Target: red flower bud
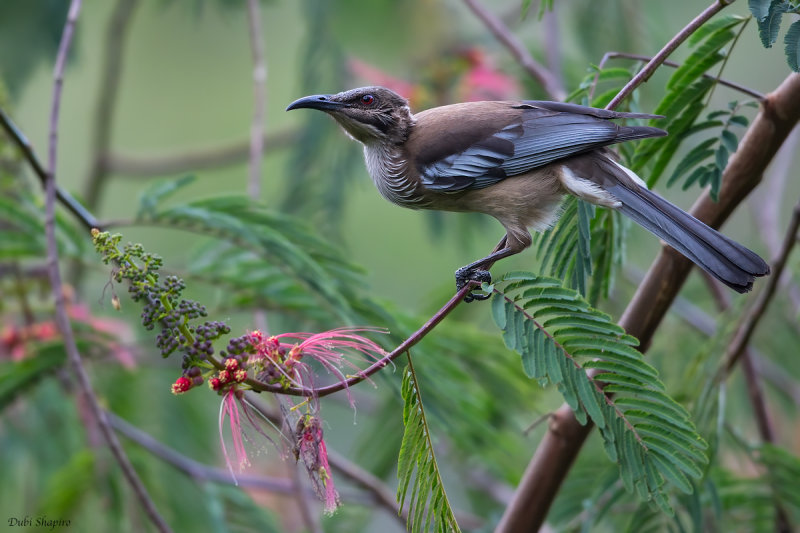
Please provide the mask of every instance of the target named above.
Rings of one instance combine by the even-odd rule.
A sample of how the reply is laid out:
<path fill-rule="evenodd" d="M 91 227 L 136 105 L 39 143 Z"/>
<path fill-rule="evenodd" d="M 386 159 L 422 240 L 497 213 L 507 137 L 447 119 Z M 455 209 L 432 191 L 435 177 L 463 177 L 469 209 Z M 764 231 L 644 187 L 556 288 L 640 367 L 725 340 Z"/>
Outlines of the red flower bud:
<path fill-rule="evenodd" d="M 193 385 L 192 381 L 188 378 L 184 376 L 180 376 L 176 381 L 171 388 L 172 393 L 177 395 L 185 392 L 189 390 Z"/>

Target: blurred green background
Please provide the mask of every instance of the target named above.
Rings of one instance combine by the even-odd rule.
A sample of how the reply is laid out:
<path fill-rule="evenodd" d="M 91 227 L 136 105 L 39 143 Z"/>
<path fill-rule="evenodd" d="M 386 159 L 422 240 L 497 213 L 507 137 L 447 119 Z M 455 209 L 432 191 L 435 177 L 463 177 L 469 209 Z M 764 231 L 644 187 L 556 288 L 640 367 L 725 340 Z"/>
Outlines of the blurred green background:
<path fill-rule="evenodd" d="M 267 76 L 265 125 L 268 136 L 262 174 L 261 202 L 271 209 L 300 217 L 354 264 L 363 267 L 360 290 L 401 325 L 392 342 L 418 326 L 452 294 L 454 269 L 487 253 L 503 234 L 496 221 L 464 215 L 419 213 L 387 204 L 376 192 L 361 161 L 360 147 L 343 136 L 331 119 L 304 112 L 284 113 L 287 104 L 301 96 L 396 80 L 408 84 L 414 106 L 442 105 L 463 97 L 470 69 L 469 53 L 477 53 L 506 83 L 507 98 L 548 98 L 460 0 L 275 0 L 261 2 Z M 247 191 L 247 152 L 229 165 L 136 176 L 130 161 L 150 163 L 178 154 L 207 154 L 222 146 L 247 146 L 253 111 L 252 63 L 245 2 L 229 0 L 139 0 L 131 12 L 119 62 L 120 79 L 107 142 L 120 167 L 109 172 L 93 212 L 99 219 L 120 224 L 114 229 L 165 258 L 166 271 L 181 273 L 200 257 L 209 239 L 189 232 L 133 223 L 142 192 L 155 181 L 192 174 L 198 179 L 178 192 L 175 202 Z M 521 433 L 536 418 L 561 404 L 559 395 L 523 378 L 517 356 L 505 350 L 485 305 L 460 306 L 450 323 L 420 345 L 417 369 L 427 377 L 446 483 L 458 507 L 479 518 L 473 531 L 490 531 L 504 506 L 485 494 L 495 486 L 498 499 L 517 482 L 544 428 Z M 0 424 L 0 527 L 8 517 L 73 518 L 71 531 L 152 531 L 96 432 L 81 423 L 88 416 L 63 369 L 36 381 L 5 406 Z M 216 427 L 219 398 L 204 391 L 173 398 L 168 388 L 180 371 L 176 360 L 162 360 L 153 345 L 153 335 L 137 326 L 139 310 L 119 289 L 124 311 L 116 314 L 107 301 L 108 271 L 86 246 L 82 254 L 83 272 L 74 301 L 86 303 L 92 317 L 120 319 L 130 325 L 123 342 L 133 352 L 134 368 L 122 368 L 115 359 L 100 354 L 91 361 L 91 375 L 103 403 L 114 412 L 195 461 L 223 467 Z M 575 88 L 606 50 L 652 55 L 699 11 L 697 2 L 576 1 L 558 4 L 556 13 L 538 21 L 536 1 L 523 19 L 519 0 L 490 3 L 538 60 L 553 54 L 567 92 Z M 6 86 L 6 108 L 43 158 L 46 152 L 54 58 L 67 3 L 53 0 L 5 0 L 0 3 L 0 78 Z M 157 504 L 176 531 L 306 531 L 290 498 L 252 490 L 252 499 L 227 486 L 194 481 L 123 438 Z M 58 182 L 83 199 L 93 164 L 98 102 L 109 87 L 103 82 L 104 56 L 110 50 L 109 22 L 120 1 L 86 1 L 65 78 L 59 137 Z M 394 464 L 402 430 L 397 372 L 386 371 L 371 385 L 356 388 L 356 419 L 343 396 L 323 399 L 326 438 L 335 450 L 394 485 Z M 693 398 L 703 377 L 691 373 L 718 355 L 724 339 L 707 339 L 669 316 L 649 354 L 675 397 Z M 725 68 L 724 77 L 767 93 L 790 73 L 780 51 L 763 49 L 750 23 Z M 795 388 L 800 370 L 796 317 L 788 293 L 779 296 L 754 344 L 784 370 Z M 348 481 L 341 480 L 344 509 L 320 522 L 323 531 L 403 531 L 399 522 Z M 225 290 L 189 277 L 188 295 L 207 304 L 214 319 L 228 320 L 237 334 L 258 326 L 251 310 L 233 307 Z M 775 386 L 768 392 L 775 409 L 781 443 L 797 443 L 796 398 Z M 635 227 L 628 242 L 625 269 L 644 271 L 659 248 L 658 240 Z M 596 444 L 585 449 L 571 486 L 617 472 Z M 750 211 L 745 206 L 725 226 L 726 233 L 769 256 Z M 268 443 L 258 450 L 251 472 L 286 477 L 294 464 Z M 313 320 L 269 310 L 266 321 L 273 332 L 339 325 L 333 316 Z M 782 227 L 800 191 L 800 180 L 790 179 L 780 195 L 752 205 L 775 210 Z M 728 397 L 729 422 L 747 440 L 755 435 L 747 401 L 741 394 Z M 721 329 L 733 326 L 718 314 L 700 278 L 694 273 L 682 295 L 716 318 Z M 648 111 L 660 100 L 669 71 L 662 69 L 637 94 L 639 108 Z M 617 318 L 636 285 L 620 275 L 611 298 L 600 306 Z M 495 272 L 537 268 L 535 253 L 531 250 L 495 267 Z M 1 317 L 6 325 L 20 319 L 6 279 Z M 798 168 L 796 134 L 778 159 L 783 168 Z M 675 188 L 664 194 L 686 209 L 698 193 Z M 721 107 L 739 95 L 718 87 L 710 107 Z M 33 295 L 35 310 L 46 317 L 47 296 Z M 573 527 L 574 516 L 553 516 L 557 527 Z M 748 4 L 740 0 L 728 10 L 746 16 Z M 746 475 L 750 467 L 733 454 L 729 459 Z M 678 62 L 689 53 L 684 46 L 671 58 Z M 36 182 L 29 175 L 27 188 L 38 196 Z M 65 261 L 63 271 L 76 274 L 74 262 Z"/>

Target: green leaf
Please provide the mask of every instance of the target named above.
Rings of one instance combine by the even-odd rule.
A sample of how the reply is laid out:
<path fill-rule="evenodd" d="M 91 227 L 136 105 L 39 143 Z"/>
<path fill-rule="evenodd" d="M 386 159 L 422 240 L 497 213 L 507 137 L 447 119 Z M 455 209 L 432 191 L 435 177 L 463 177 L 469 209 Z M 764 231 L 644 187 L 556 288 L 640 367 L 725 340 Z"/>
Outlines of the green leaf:
<path fill-rule="evenodd" d="M 730 30 L 730 25 L 715 31 L 696 49 L 690 55 L 674 73 L 667 82 L 667 89 L 672 90 L 681 87 L 685 87 L 701 76 L 713 66 L 724 58 L 724 54 L 720 52 L 723 47 L 735 38 L 735 33 Z"/>
<path fill-rule="evenodd" d="M 684 493 L 689 494 L 693 494 L 693 488 L 691 483 L 682 471 L 659 452 L 649 454 L 654 465 L 663 476 L 667 480 Z"/>
<path fill-rule="evenodd" d="M 762 44 L 765 48 L 771 48 L 777 39 L 783 14 L 791 10 L 792 6 L 787 2 L 780 0 L 773 0 L 769 7 L 767 15 L 761 19 L 757 19 L 759 34 Z"/>
<path fill-rule="evenodd" d="M 721 137 L 722 143 L 730 153 L 735 153 L 738 148 L 738 140 L 736 136 L 729 130 L 726 129 L 721 131 Z"/>
<path fill-rule="evenodd" d="M 708 166 L 702 166 L 697 168 L 691 173 L 682 186 L 682 190 L 686 190 L 690 187 L 696 182 L 698 182 L 702 185 L 707 181 L 706 177 L 710 174 L 711 170 Z"/>
<path fill-rule="evenodd" d="M 749 125 L 749 119 L 746 117 L 742 115 L 734 115 L 729 119 L 730 123 L 746 127 Z"/>
<path fill-rule="evenodd" d="M 687 42 L 690 46 L 694 46 L 701 41 L 705 39 L 709 36 L 722 30 L 730 29 L 746 21 L 748 17 L 743 17 L 739 15 L 723 15 L 714 18 L 704 24 L 688 38 Z"/>
<path fill-rule="evenodd" d="M 593 383 L 586 375 L 585 372 L 577 372 L 576 377 L 579 398 L 585 409 L 596 425 L 600 428 L 605 427 L 605 420 L 603 416 L 601 407 L 598 398 L 598 392 Z M 600 398 L 604 395 L 599 394 Z"/>
<path fill-rule="evenodd" d="M 748 0 L 748 6 L 750 11 L 757 21 L 760 21 L 767 17 L 770 7 L 772 0 Z"/>
<path fill-rule="evenodd" d="M 498 293 L 495 293 L 492 299 L 492 315 L 496 324 L 501 330 L 505 329 L 507 316 L 505 305 L 505 300 L 502 294 Z"/>
<path fill-rule="evenodd" d="M 800 19 L 791 24 L 784 38 L 785 50 L 787 61 L 791 69 L 795 72 L 800 72 Z"/>
<path fill-rule="evenodd" d="M 66 355 L 62 343 L 53 343 L 38 347 L 35 357 L 26 358 L 19 361 L 5 361 L 0 364 L 0 412 L 18 396 L 47 376 L 56 369 L 62 366 L 66 360 Z"/>
<path fill-rule="evenodd" d="M 194 175 L 187 175 L 177 179 L 163 180 L 156 181 L 142 192 L 139 201 L 139 208 L 136 215 L 137 219 L 154 214 L 156 207 L 171 195 L 192 183 L 197 179 Z"/>
<path fill-rule="evenodd" d="M 336 313 L 339 318 L 347 322 L 352 322 L 353 310 L 350 303 L 345 297 L 360 280 L 361 272 L 344 258 L 341 252 L 320 237 L 305 221 L 266 209 L 261 205 L 244 196 L 220 196 L 212 198 L 196 200 L 164 208 L 159 204 L 146 207 L 143 212 L 148 221 L 163 224 L 173 228 L 195 231 L 202 230 L 229 244 L 233 244 L 239 249 L 257 254 L 263 261 L 282 270 L 284 274 L 305 285 L 309 293 L 326 304 L 328 310 Z M 179 185 L 165 186 L 146 196 L 145 204 L 164 198 L 164 191 L 174 191 Z"/>
<path fill-rule="evenodd" d="M 409 357 L 409 364 L 404 370 L 401 391 L 404 402 L 403 418 L 404 428 L 398 459 L 398 480 L 397 499 L 401 509 L 408 500 L 408 517 L 407 522 L 408 532 L 419 533 L 430 530 L 460 532 L 442 482 L 430 436 L 430 429 L 426 421 L 424 409 L 413 366 Z M 411 494 L 407 491 L 413 480 Z"/>
<path fill-rule="evenodd" d="M 715 138 L 711 138 L 704 141 L 694 147 L 678 164 L 667 182 L 667 187 L 671 186 L 679 178 L 688 171 L 700 163 L 714 154 L 714 150 L 709 149 L 719 140 Z"/>
<path fill-rule="evenodd" d="M 723 168 L 719 167 L 720 158 L 718 153 L 717 164 L 710 171 L 708 175 L 710 186 L 710 191 L 709 189 L 710 196 L 713 201 L 718 201 L 718 196 L 721 185 Z M 727 160 L 727 152 L 723 155 L 726 162 Z"/>
<path fill-rule="evenodd" d="M 522 357 L 526 375 L 537 378 L 542 384 L 553 382 L 582 425 L 590 419 L 598 426 L 608 456 L 619 463 L 622 482 L 628 490 L 635 490 L 642 499 L 657 501 L 660 508 L 671 513 L 667 491 L 671 485 L 685 492 L 693 487 L 686 476 L 699 477 L 709 461 L 703 452 L 707 446 L 694 427 L 686 410 L 667 395 L 656 370 L 646 363 L 634 346 L 638 342 L 623 332 L 607 315 L 594 309 L 575 291 L 556 286 L 558 281 L 540 277 L 528 281 L 527 280 L 495 283 L 495 290 L 504 294 L 508 305 L 503 306 L 506 327 L 503 332 L 509 346 L 514 346 Z M 529 314 L 547 316 L 543 321 L 533 320 Z M 588 368 L 601 371 L 594 377 L 589 377 Z M 617 395 L 609 401 L 605 392 Z M 588 360 L 580 367 L 578 361 Z M 524 321 L 518 324 L 516 317 Z"/>

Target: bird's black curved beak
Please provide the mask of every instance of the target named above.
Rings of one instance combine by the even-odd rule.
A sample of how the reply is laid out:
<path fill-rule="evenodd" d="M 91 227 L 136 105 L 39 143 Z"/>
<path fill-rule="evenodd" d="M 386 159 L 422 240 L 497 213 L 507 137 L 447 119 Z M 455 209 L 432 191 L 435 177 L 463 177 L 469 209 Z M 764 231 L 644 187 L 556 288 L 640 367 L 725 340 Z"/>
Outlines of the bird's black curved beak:
<path fill-rule="evenodd" d="M 331 111 L 339 109 L 347 105 L 342 102 L 331 100 L 331 95 L 311 95 L 299 99 L 291 103 L 286 109 L 286 111 L 303 108 L 314 109 L 324 111 Z"/>

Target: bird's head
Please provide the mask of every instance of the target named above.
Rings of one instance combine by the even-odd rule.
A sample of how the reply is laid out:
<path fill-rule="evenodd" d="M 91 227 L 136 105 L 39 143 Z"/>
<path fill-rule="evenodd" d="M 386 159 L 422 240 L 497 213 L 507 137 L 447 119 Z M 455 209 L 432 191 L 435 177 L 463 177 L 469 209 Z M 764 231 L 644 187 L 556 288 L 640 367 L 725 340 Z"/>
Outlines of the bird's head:
<path fill-rule="evenodd" d="M 352 138 L 366 145 L 378 143 L 400 144 L 406 140 L 414 121 L 407 100 L 387 88 L 375 86 L 354 89 L 330 95 L 313 95 L 296 100 L 287 107 L 287 111 L 295 109 L 306 108 L 321 110 L 333 117 Z"/>

